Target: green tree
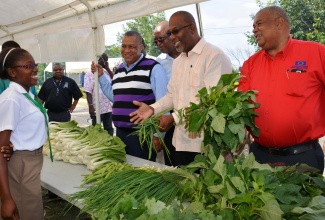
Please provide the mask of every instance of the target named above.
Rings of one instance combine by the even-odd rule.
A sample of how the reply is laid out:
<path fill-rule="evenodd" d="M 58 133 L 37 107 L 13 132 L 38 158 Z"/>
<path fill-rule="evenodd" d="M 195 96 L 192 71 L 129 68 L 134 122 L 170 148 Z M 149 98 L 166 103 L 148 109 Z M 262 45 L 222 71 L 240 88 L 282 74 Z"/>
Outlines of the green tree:
<path fill-rule="evenodd" d="M 37 72 L 38 78 L 38 85 L 41 86 L 44 82 L 46 79 L 47 79 L 52 76 L 51 72 L 45 72 L 44 74 L 44 71 L 48 64 L 46 63 L 39 63 L 38 66 L 38 74 Z M 45 78 L 45 79 L 44 81 L 44 76 Z"/>
<path fill-rule="evenodd" d="M 154 40 L 153 32 L 156 25 L 160 22 L 164 20 L 166 20 L 165 13 L 166 12 L 160 12 L 158 13 L 141 17 L 132 19 L 124 25 L 123 26 L 123 33 L 118 33 L 117 36 L 117 43 L 113 45 L 106 46 L 106 48 L 105 52 L 111 57 L 120 57 L 120 47 L 124 33 L 128 31 L 133 30 L 138 31 L 142 36 L 146 45 L 146 48 L 147 54 L 154 56 L 158 56 L 160 53 L 159 49 L 156 46 L 153 42 Z M 117 51 L 118 53 L 119 56 L 117 56 Z"/>
<path fill-rule="evenodd" d="M 256 0 L 257 4 L 260 8 L 264 8 L 266 6 L 276 5 L 282 7 L 288 14 L 291 25 L 291 34 L 294 39 L 306 40 L 319 42 L 325 44 L 325 0 L 268 0 L 266 4 L 263 4 L 261 0 Z M 248 42 L 252 45 L 257 46 L 255 39 L 252 33 L 247 33 Z M 254 18 L 254 15 L 251 16 Z"/>
<path fill-rule="evenodd" d="M 120 48 L 121 47 L 116 44 L 112 44 L 114 45 L 106 45 L 105 48 L 105 53 L 108 54 L 110 58 L 116 58 L 121 57 Z"/>

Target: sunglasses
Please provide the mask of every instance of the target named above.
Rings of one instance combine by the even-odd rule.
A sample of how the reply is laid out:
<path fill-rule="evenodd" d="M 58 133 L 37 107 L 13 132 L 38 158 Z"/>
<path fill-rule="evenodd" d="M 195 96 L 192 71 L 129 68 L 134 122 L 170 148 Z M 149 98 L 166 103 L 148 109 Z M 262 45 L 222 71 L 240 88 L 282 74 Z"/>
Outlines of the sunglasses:
<path fill-rule="evenodd" d="M 31 69 L 35 69 L 33 68 L 38 67 L 38 64 L 26 64 L 28 65 L 14 66 L 10 68 L 18 68 Z"/>
<path fill-rule="evenodd" d="M 170 34 L 176 35 L 177 34 L 183 29 L 192 25 L 193 24 L 190 24 L 185 26 L 177 28 L 176 28 L 167 33 L 167 34 L 172 35 Z"/>
<path fill-rule="evenodd" d="M 159 43 L 157 42 L 162 43 L 166 40 L 166 39 L 170 37 L 171 33 L 167 33 L 165 37 L 157 39 L 158 40 L 154 40 L 154 44 L 156 45 Z"/>

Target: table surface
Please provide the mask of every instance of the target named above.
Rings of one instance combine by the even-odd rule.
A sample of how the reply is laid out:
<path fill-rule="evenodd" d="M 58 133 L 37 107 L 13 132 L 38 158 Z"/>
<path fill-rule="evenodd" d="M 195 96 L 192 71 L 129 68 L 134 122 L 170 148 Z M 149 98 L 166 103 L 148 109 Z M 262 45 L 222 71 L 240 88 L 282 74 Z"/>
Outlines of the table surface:
<path fill-rule="evenodd" d="M 45 188 L 59 196 L 64 199 L 66 199 L 67 195 L 72 194 L 83 189 L 80 186 L 84 177 L 83 175 L 92 173 L 85 165 L 77 165 L 55 160 L 51 162 L 50 158 L 44 155 L 43 167 L 41 173 L 41 185 Z M 147 165 L 152 166 L 158 168 L 163 168 L 167 167 L 166 165 L 146 160 L 132 156 L 126 154 L 127 162 L 135 167 L 139 167 Z M 75 205 L 80 208 L 78 204 Z"/>

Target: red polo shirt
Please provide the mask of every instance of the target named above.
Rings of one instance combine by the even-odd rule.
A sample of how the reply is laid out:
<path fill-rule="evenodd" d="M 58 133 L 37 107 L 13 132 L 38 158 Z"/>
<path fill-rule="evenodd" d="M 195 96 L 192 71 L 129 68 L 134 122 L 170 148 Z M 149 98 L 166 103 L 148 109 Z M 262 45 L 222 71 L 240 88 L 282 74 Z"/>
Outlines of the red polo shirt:
<path fill-rule="evenodd" d="M 295 40 L 290 38 L 287 44 L 283 50 L 277 53 L 275 57 L 271 58 L 264 50 L 258 52 L 247 60 L 243 65 L 240 73 L 244 76 L 240 81 L 238 89 L 243 91 L 250 90 L 259 90 L 256 99 L 260 106 L 256 111 L 258 115 L 255 120 L 256 125 L 260 128 L 260 137 L 255 137 L 255 141 L 264 146 L 285 147 L 308 141 L 317 139 L 325 135 L 325 46 L 320 43 Z"/>

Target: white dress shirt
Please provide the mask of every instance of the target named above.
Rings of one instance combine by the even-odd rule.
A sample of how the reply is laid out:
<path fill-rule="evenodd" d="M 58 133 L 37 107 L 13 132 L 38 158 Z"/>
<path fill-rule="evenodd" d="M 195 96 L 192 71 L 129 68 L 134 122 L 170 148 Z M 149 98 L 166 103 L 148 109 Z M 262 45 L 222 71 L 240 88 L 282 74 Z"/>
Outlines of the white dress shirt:
<path fill-rule="evenodd" d="M 232 70 L 232 66 L 230 60 L 222 50 L 215 46 L 207 42 L 202 38 L 188 54 L 182 53 L 175 59 L 172 68 L 172 75 L 168 85 L 168 93 L 159 101 L 151 105 L 154 109 L 156 115 L 166 109 L 173 107 L 176 111 L 171 115 L 173 115 L 176 125 L 173 138 L 173 144 L 177 151 L 201 152 L 201 143 L 203 139 L 203 133 L 201 136 L 194 139 L 189 138 L 189 132 L 185 129 L 184 124 L 179 124 L 179 119 L 176 112 L 180 109 L 189 106 L 190 102 L 197 103 L 200 101 L 196 96 L 201 88 L 205 87 L 209 89 L 209 87 L 216 86 L 220 78 L 221 74 L 229 74 Z"/>

